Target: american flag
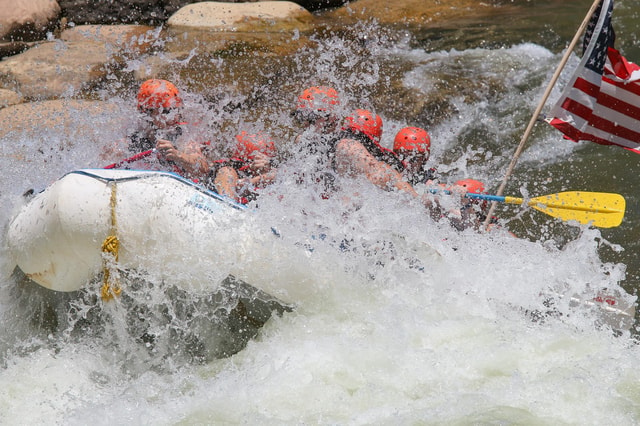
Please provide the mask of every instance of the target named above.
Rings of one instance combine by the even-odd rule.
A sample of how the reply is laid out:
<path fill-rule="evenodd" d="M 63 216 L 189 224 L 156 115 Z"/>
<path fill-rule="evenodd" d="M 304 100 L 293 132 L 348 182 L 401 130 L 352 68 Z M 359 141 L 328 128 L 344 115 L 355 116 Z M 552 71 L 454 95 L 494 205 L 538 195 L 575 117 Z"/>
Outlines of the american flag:
<path fill-rule="evenodd" d="M 553 126 L 565 134 L 565 138 L 575 141 L 585 140 L 607 145 L 617 145 L 640 154 L 640 67 L 628 61 L 613 47 L 615 36 L 611 23 L 613 0 L 602 0 L 591 19 L 584 37 L 582 60 L 560 98 L 549 114 L 553 118 L 546 120 Z"/>

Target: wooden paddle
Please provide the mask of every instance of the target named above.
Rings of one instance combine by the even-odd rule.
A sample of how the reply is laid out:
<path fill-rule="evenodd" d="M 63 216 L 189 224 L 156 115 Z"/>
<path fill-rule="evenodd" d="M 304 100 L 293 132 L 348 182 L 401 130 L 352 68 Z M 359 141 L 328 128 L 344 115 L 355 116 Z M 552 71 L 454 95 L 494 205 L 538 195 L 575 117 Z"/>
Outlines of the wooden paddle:
<path fill-rule="evenodd" d="M 537 210 L 559 219 L 566 221 L 574 220 L 582 224 L 590 224 L 597 227 L 608 228 L 620 225 L 624 216 L 626 204 L 625 198 L 618 194 L 577 191 L 571 191 L 537 197 L 527 200 L 526 204 Z M 473 199 L 479 199 L 520 205 L 525 203 L 524 199 L 515 197 L 468 193 L 464 196 Z"/>

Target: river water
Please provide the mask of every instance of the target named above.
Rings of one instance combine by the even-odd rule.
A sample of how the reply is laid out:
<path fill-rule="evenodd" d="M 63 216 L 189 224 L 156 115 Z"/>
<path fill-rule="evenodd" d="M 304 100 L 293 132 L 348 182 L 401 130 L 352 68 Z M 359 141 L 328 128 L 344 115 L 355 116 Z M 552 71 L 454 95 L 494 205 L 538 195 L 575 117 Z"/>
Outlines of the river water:
<path fill-rule="evenodd" d="M 243 319 L 224 298 L 189 294 L 132 278 L 120 301 L 105 303 L 97 300 L 97 288 L 80 293 L 53 294 L 17 277 L 2 238 L 0 304 L 0 424 L 636 424 L 640 418 L 640 348 L 636 341 L 636 326 L 592 299 L 600 294 L 613 298 L 619 307 L 633 304 L 640 284 L 640 262 L 637 258 L 640 213 L 634 183 L 639 156 L 618 148 L 564 141 L 558 132 L 539 123 L 505 191 L 513 196 L 536 196 L 571 190 L 621 193 L 629 205 L 621 227 L 597 229 L 555 222 L 542 213 L 502 206 L 497 211 L 504 229 L 491 233 L 457 232 L 445 223 L 434 223 L 421 208 L 397 196 L 356 184 L 360 207 L 346 215 L 340 200 L 318 201 L 311 189 L 279 183 L 261 201 L 255 219 L 266 228 L 273 227 L 301 253 L 289 261 L 259 262 L 259 251 L 246 254 L 252 266 L 244 277 L 267 277 L 295 295 L 293 311 L 271 317 L 262 328 Z M 527 1 L 527 13 L 498 15 L 489 22 L 470 20 L 467 28 L 412 29 L 363 24 L 371 43 L 366 60 L 372 71 L 363 77 L 372 86 L 384 79 L 388 63 L 403 64 L 403 87 L 429 95 L 439 85 L 469 79 L 482 83 L 472 96 L 448 94 L 456 112 L 429 127 L 433 142 L 431 161 L 447 179 L 474 177 L 497 189 L 527 123 L 569 41 L 589 7 L 589 1 L 546 1 Z M 100 146 L 66 143 L 77 136 L 73 127 L 10 134 L 1 142 L 0 220 L 4 229 L 23 202 L 22 193 L 29 188 L 41 189 L 71 169 L 101 166 Z M 637 22 L 640 7 L 634 0 L 618 1 L 614 17 L 620 50 L 631 60 L 640 57 Z M 82 111 L 71 111 L 72 122 L 87 127 L 104 142 L 116 136 L 114 125 L 128 119 L 125 107 L 90 120 Z M 325 79 L 332 72 L 321 65 L 337 63 L 349 42 L 338 34 L 321 38 L 317 51 L 303 53 L 316 59 L 314 71 Z M 394 129 L 410 124 L 394 115 L 393 105 L 378 110 L 385 120 L 384 144 L 391 144 Z M 353 84 L 345 71 L 331 75 L 340 88 Z M 284 127 L 291 124 L 287 111 L 271 119 Z M 125 100 L 111 99 L 117 105 L 127 105 Z M 560 95 L 557 87 L 550 102 Z"/>

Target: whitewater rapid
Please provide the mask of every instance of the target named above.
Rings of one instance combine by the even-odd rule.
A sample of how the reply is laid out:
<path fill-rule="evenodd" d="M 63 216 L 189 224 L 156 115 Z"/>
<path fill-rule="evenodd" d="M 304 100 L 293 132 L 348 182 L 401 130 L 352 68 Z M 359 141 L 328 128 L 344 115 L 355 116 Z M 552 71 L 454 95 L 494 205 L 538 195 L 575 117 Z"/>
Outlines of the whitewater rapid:
<path fill-rule="evenodd" d="M 559 241 L 538 231 L 536 238 L 515 238 L 505 228 L 488 234 L 458 232 L 445 223 L 434 223 L 416 202 L 357 183 L 359 206 L 345 215 L 340 200 L 320 201 L 305 189 L 276 185 L 261 199 L 257 218 L 266 227 L 276 227 L 282 239 L 301 250 L 292 259 L 279 257 L 276 263 L 259 261 L 269 254 L 257 250 L 248 254 L 253 266 L 242 279 L 265 278 L 297 289 L 294 311 L 274 316 L 235 355 L 192 363 L 170 337 L 172 333 L 187 331 L 177 322 L 153 324 L 159 336 L 166 332 L 166 345 L 153 348 L 126 330 L 131 315 L 124 301 L 104 303 L 87 296 L 79 300 L 58 296 L 48 311 L 59 314 L 59 326 L 46 325 L 34 305 L 45 306 L 48 295 L 37 288 L 18 288 L 3 240 L 0 262 L 2 277 L 0 292 L 0 424 L 460 424 L 634 424 L 640 415 L 640 350 L 630 330 L 608 323 L 606 311 L 588 302 L 603 292 L 631 305 L 636 299 L 621 287 L 627 265 L 603 260 L 598 250 L 604 245 L 620 248 L 596 229 L 574 228 Z M 522 81 L 503 80 L 508 94 L 497 100 L 487 97 L 470 104 L 458 99 L 459 114 L 450 122 L 432 129 L 432 163 L 443 162 L 441 170 L 452 177 L 467 175 L 497 183 L 512 150 L 511 138 L 527 119 L 521 104 L 532 102 L 544 88 L 542 80 L 522 92 Z M 67 133 L 42 129 L 34 136 L 14 134 L 2 141 L 0 193 L 3 229 L 21 205 L 24 189 L 42 189 L 70 169 L 100 165 L 100 144 L 117 136 L 112 123 L 122 119 L 123 111 L 94 124 L 86 138 L 95 144 L 65 144 Z M 439 52 L 430 54 L 396 46 L 384 54 L 414 57 L 415 68 L 406 75 L 405 84 L 427 92 L 431 83 L 421 79 L 446 63 L 485 64 L 475 71 L 500 77 L 506 69 L 524 69 L 522 77 L 552 73 L 557 56 L 538 46 L 526 44 L 506 49 Z M 572 144 L 549 144 L 549 134 L 535 139 L 523 159 L 529 170 L 542 169 L 581 149 Z M 129 297 L 155 314 L 173 308 L 163 290 L 157 286 L 144 291 L 130 290 Z M 206 345 L 231 344 L 228 332 L 207 335 L 207 324 L 219 326 L 206 310 L 211 304 L 191 302 Z M 505 211 L 500 218 L 516 223 L 531 212 Z M 545 190 L 540 182 L 521 186 L 522 191 Z M 549 219 L 534 215 L 533 225 L 544 227 Z M 404 124 L 388 119 L 384 124 L 390 129 Z M 466 145 L 475 128 L 481 135 Z M 350 251 L 340 248 L 343 240 L 350 241 Z M 80 122 L 87 119 L 79 112 L 74 118 Z"/>

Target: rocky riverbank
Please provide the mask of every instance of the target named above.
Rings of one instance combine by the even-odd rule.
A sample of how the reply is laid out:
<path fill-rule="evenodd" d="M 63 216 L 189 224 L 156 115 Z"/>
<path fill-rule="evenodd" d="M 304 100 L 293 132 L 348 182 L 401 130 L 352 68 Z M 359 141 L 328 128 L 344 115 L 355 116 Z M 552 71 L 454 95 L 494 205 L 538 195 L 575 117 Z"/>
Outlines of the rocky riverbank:
<path fill-rule="evenodd" d="M 499 2 L 478 2 L 470 0 L 402 0 L 386 3 L 370 0 L 358 0 L 340 8 L 341 1 L 328 0 L 288 2 L 282 1 L 235 3 L 168 1 L 163 2 L 137 1 L 112 13 L 109 5 L 89 11 L 87 1 L 69 1 L 37 0 L 18 2 L 20 6 L 0 12 L 0 23 L 3 58 L 0 63 L 0 118 L 6 124 L 0 132 L 0 137 L 11 131 L 25 131 L 64 116 L 60 112 L 72 107 L 101 115 L 106 101 L 114 97 L 131 98 L 139 82 L 150 77 L 166 78 L 178 81 L 181 88 L 199 94 L 211 102 L 224 98 L 242 99 L 243 104 L 237 106 L 265 112 L 279 104 L 285 107 L 302 84 L 308 84 L 311 79 L 323 79 L 313 69 L 318 41 L 339 35 L 359 59 L 350 64 L 337 64 L 335 73 L 372 73 L 366 60 L 371 41 L 385 34 L 384 25 L 401 26 L 409 31 L 493 14 L 517 7 Z M 446 116 L 452 109 L 439 94 L 429 98 L 416 96 L 402 85 L 403 67 L 397 63 L 384 69 L 385 78 L 369 90 L 375 94 L 374 106 L 393 105 L 399 96 L 411 101 L 393 108 L 398 116 L 420 118 L 423 122 Z M 358 26 L 362 22 L 375 22 L 376 33 L 368 33 L 370 27 Z M 473 96 L 474 86 L 469 84 L 469 96 Z"/>

